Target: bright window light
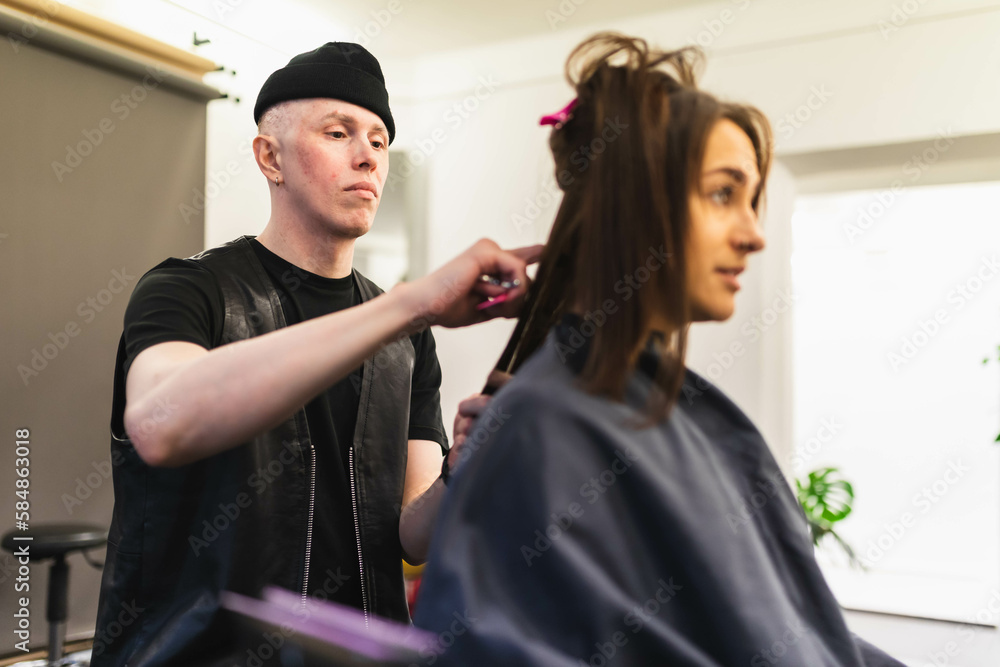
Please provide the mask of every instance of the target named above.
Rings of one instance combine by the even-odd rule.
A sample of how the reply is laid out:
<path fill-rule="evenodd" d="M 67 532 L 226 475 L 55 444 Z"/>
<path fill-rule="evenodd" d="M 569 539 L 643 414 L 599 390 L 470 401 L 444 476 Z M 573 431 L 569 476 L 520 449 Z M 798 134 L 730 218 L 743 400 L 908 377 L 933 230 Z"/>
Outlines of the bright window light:
<path fill-rule="evenodd" d="M 868 569 L 851 568 L 833 543 L 818 552 L 835 593 L 844 607 L 996 625 L 1000 583 L 1000 445 L 996 442 L 1000 421 L 1000 182 L 803 196 L 797 200 L 793 222 L 792 280 L 797 299 L 794 317 L 794 474 L 801 479 L 809 470 L 836 465 L 857 493 L 853 512 L 837 529 Z"/>

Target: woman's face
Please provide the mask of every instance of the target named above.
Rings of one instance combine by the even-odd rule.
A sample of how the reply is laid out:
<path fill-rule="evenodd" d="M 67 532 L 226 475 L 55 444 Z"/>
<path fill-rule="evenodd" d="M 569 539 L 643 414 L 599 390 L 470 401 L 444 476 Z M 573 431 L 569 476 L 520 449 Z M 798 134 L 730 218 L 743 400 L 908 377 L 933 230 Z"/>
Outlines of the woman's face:
<path fill-rule="evenodd" d="M 740 289 L 739 274 L 745 269 L 748 255 L 764 248 L 764 241 L 752 203 L 757 196 L 760 180 L 755 151 L 749 137 L 731 120 L 720 120 L 714 126 L 708 136 L 701 173 L 693 185 L 690 201 L 691 222 L 687 245 L 687 287 L 693 321 L 724 321 L 734 313 L 734 295 Z"/>

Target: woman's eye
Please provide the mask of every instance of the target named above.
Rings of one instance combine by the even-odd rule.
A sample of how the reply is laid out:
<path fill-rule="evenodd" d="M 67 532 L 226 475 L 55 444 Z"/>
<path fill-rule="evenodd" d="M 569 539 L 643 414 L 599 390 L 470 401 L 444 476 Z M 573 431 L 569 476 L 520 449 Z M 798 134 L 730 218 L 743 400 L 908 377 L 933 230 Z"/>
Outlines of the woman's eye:
<path fill-rule="evenodd" d="M 344 132 L 340 131 L 332 131 L 327 133 L 328 135 L 333 137 L 336 138 L 342 138 L 346 136 Z"/>
<path fill-rule="evenodd" d="M 727 186 L 718 189 L 710 193 L 709 197 L 714 203 L 722 205 L 729 203 L 733 193 L 733 189 Z"/>

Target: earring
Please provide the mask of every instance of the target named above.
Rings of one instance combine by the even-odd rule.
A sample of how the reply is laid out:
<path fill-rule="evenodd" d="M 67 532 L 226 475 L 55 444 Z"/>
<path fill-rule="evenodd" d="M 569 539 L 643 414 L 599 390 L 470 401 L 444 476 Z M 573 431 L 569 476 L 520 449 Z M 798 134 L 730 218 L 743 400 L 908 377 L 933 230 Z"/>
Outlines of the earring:
<path fill-rule="evenodd" d="M 281 183 L 279 181 L 277 176 L 275 176 L 275 185 L 278 187 L 280 187 Z"/>

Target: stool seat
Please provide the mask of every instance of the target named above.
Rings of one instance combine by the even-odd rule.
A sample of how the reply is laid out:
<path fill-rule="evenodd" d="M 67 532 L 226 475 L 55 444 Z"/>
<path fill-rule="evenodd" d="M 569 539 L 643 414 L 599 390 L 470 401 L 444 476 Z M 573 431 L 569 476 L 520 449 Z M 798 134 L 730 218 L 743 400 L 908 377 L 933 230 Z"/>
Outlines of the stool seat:
<path fill-rule="evenodd" d="M 74 551 L 89 549 L 105 545 L 109 533 L 105 528 L 93 525 L 74 523 L 33 524 L 28 531 L 13 530 L 6 533 L 2 539 L 2 549 L 13 553 L 20 546 L 29 545 L 29 556 L 32 561 L 39 561 L 64 555 Z M 31 537 L 31 540 L 15 540 L 14 537 Z"/>

